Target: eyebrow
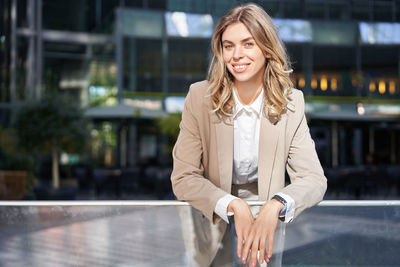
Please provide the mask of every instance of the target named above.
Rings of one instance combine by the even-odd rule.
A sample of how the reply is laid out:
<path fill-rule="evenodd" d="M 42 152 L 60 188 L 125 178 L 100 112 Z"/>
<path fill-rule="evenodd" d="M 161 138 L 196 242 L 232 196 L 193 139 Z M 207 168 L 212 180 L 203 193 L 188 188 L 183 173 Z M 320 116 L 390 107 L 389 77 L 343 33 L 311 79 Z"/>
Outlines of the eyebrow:
<path fill-rule="evenodd" d="M 240 42 L 243 42 L 241 43 L 246 42 L 252 40 L 254 40 L 254 38 L 252 37 L 248 37 L 246 38 L 241 40 Z M 222 43 L 226 43 L 226 42 L 230 43 L 234 43 L 232 41 L 228 40 L 223 40 Z"/>

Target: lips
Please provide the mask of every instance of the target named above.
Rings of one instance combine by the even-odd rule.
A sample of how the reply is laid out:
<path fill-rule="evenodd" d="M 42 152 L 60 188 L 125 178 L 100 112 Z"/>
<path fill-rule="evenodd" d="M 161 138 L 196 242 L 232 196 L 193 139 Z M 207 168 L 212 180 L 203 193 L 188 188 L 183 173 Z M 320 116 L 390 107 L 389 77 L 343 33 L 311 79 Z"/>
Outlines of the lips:
<path fill-rule="evenodd" d="M 232 65 L 234 72 L 239 73 L 246 71 L 247 68 L 249 67 L 250 63 L 246 63 L 248 64 L 232 64 Z"/>

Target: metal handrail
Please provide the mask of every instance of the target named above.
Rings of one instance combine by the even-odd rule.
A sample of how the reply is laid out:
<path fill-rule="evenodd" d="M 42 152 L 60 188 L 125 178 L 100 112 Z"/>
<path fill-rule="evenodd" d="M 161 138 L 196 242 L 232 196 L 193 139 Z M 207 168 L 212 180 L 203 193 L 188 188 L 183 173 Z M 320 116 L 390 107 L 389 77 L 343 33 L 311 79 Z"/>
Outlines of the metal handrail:
<path fill-rule="evenodd" d="M 186 202 L 173 200 L 75 200 L 69 201 L 0 201 L 0 207 L 3 206 L 190 206 L 190 204 Z M 328 206 L 400 206 L 400 200 L 326 200 L 319 203 L 318 205 L 323 207 Z M 264 204 L 264 201 L 247 201 L 250 206 L 260 206 Z"/>

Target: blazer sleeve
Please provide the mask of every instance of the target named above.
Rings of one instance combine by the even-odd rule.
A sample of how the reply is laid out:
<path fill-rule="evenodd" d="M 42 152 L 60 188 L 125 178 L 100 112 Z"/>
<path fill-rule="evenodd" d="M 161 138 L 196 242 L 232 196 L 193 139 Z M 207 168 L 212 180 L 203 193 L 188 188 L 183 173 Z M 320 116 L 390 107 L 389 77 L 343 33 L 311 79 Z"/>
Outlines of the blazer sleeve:
<path fill-rule="evenodd" d="M 211 221 L 213 221 L 213 217 L 215 205 L 220 198 L 228 194 L 211 182 L 208 178 L 204 177 L 204 167 L 202 163 L 203 151 L 203 144 L 201 136 L 201 128 L 199 122 L 199 116 L 205 106 L 200 103 L 204 102 L 198 97 L 205 97 L 200 94 L 196 93 L 196 88 L 192 85 L 185 100 L 184 109 L 180 126 L 180 132 L 172 153 L 173 159 L 173 170 L 171 175 L 172 189 L 177 199 L 189 202 L 194 207 L 199 210 Z"/>
<path fill-rule="evenodd" d="M 319 160 L 315 149 L 315 145 L 311 137 L 304 111 L 304 99 L 302 91 L 295 90 L 298 92 L 296 102 L 295 122 L 294 133 L 290 143 L 286 167 L 291 183 L 280 191 L 292 197 L 295 202 L 295 217 L 307 208 L 317 204 L 322 200 L 327 188 L 327 180 Z"/>

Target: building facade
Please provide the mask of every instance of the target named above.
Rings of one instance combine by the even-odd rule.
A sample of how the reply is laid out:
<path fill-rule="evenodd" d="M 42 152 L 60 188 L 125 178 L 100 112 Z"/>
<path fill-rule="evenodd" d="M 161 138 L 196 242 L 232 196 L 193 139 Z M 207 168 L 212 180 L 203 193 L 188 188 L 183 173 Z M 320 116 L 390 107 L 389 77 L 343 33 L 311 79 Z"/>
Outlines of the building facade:
<path fill-rule="evenodd" d="M 14 106 L 29 99 L 39 99 L 45 94 L 55 92 L 71 96 L 88 109 L 87 114 L 93 121 L 91 157 L 96 166 L 119 168 L 131 168 L 144 165 L 170 165 L 170 157 L 166 150 L 169 140 L 165 134 L 160 133 L 157 118 L 180 110 L 185 96 L 191 83 L 205 79 L 210 58 L 210 39 L 213 29 L 219 18 L 231 8 L 246 1 L 210 0 L 118 0 L 55 1 L 47 0 L 0 0 L 0 122 L 3 127 L 9 125 Z M 294 69 L 293 82 L 306 96 L 306 112 L 319 155 L 324 167 L 355 166 L 370 164 L 400 165 L 400 1 L 392 0 L 260 0 L 255 2 L 263 7 L 273 18 L 286 45 Z"/>

